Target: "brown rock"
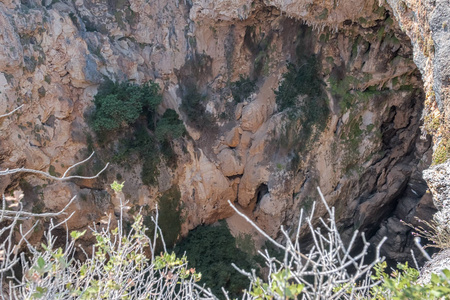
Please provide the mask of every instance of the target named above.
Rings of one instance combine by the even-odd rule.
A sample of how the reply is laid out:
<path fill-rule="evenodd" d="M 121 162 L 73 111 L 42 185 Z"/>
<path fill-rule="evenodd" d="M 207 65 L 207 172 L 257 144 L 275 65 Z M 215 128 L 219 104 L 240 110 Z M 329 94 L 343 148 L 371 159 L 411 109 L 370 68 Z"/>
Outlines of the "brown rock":
<path fill-rule="evenodd" d="M 226 134 L 225 138 L 225 142 L 228 146 L 233 148 L 238 146 L 240 138 L 239 127 L 236 127 Z"/>
<path fill-rule="evenodd" d="M 226 148 L 219 153 L 218 158 L 220 166 L 221 169 L 223 174 L 228 177 L 229 176 L 233 176 L 242 174 L 244 169 L 244 165 L 242 163 L 239 158 L 236 157 L 236 153 L 233 149 Z"/>

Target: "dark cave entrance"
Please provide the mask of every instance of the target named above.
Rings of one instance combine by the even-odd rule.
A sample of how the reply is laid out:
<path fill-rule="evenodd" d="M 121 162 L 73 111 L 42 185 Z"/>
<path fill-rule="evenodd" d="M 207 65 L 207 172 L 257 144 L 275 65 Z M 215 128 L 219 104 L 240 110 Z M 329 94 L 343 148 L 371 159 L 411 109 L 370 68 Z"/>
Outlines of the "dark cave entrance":
<path fill-rule="evenodd" d="M 255 194 L 256 202 L 255 200 L 255 205 L 253 211 L 255 211 L 259 205 L 260 203 L 260 202 L 264 196 L 265 195 L 269 193 L 269 190 L 267 184 L 263 183 L 261 184 L 260 184 L 256 190 Z"/>

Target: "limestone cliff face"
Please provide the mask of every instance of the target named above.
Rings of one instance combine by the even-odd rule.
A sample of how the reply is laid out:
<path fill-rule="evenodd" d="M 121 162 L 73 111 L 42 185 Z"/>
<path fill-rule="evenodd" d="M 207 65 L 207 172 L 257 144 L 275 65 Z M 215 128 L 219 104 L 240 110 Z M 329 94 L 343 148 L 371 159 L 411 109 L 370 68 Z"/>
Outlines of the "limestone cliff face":
<path fill-rule="evenodd" d="M 25 0 L 0 2 L 0 113 L 10 110 L 23 103 L 24 109 L 0 123 L 0 160 L 2 169 L 22 166 L 60 173 L 69 165 L 87 156 L 87 148 L 99 148 L 89 137 L 92 133 L 85 118 L 93 108 L 92 100 L 100 83 L 108 78 L 114 81 L 130 80 L 139 83 L 152 79 L 162 87 L 164 99 L 159 112 L 171 108 L 177 111 L 185 123 L 191 138 L 174 141 L 174 150 L 178 158 L 178 166 L 171 169 L 162 161 L 157 186 L 145 187 L 139 176 L 142 166 L 137 159 L 128 167 L 114 163 L 102 178 L 94 182 L 78 182 L 56 185 L 31 176 L 26 176 L 30 208 L 38 203 L 50 210 L 59 208 L 73 195 L 80 195 L 72 210 L 79 210 L 73 228 L 84 227 L 118 208 L 116 198 L 109 196 L 107 185 L 119 175 L 126 181 L 124 192 L 134 206 L 154 206 L 157 197 L 175 185 L 180 190 L 183 213 L 182 234 L 203 223 L 211 223 L 233 215 L 227 200 L 233 201 L 270 234 L 277 237 L 279 225 L 294 227 L 300 208 L 310 209 L 316 186 L 320 186 L 326 197 L 336 208 L 344 232 L 362 229 L 375 241 L 385 234 L 390 236 L 386 251 L 391 258 L 400 260 L 411 241 L 398 219 L 411 219 L 414 215 L 429 214 L 433 208 L 420 172 L 430 164 L 431 142 L 420 130 L 425 91 L 434 88 L 441 111 L 445 111 L 448 83 L 444 71 L 434 65 L 446 56 L 441 47 L 446 30 L 433 37 L 436 53 L 425 60 L 420 57 L 417 39 L 405 25 L 408 15 L 399 10 L 400 4 L 388 1 L 390 5 L 379 6 L 378 1 L 289 1 L 285 0 L 149 1 L 132 0 L 116 1 L 42 1 Z M 317 75 L 322 82 L 321 111 L 316 119 L 318 103 L 301 94 L 293 105 L 283 110 L 274 92 L 278 89 L 288 68 L 286 62 L 306 62 L 313 57 L 317 63 Z M 196 126 L 182 107 L 193 85 L 206 99 L 199 114 L 207 114 L 212 122 L 205 126 Z M 240 75 L 256 81 L 256 90 L 239 104 L 233 98 L 232 83 L 239 80 Z M 1 188 L 9 190 L 18 186 L 21 177 L 1 178 Z M 99 149 L 93 170 L 104 162 Z M 431 29 L 426 21 L 414 22 L 420 27 Z M 298 112 L 303 118 L 291 117 Z M 431 102 L 425 109 L 431 111 Z M 417 65 L 422 73 L 423 83 Z"/>

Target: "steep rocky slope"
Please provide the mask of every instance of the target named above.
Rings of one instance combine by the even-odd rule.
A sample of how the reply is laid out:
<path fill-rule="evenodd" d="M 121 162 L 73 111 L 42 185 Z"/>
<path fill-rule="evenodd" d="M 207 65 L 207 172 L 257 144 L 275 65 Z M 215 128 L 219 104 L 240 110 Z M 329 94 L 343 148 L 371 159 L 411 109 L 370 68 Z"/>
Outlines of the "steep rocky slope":
<path fill-rule="evenodd" d="M 344 235 L 356 229 L 364 230 L 374 242 L 386 234 L 390 237 L 384 250 L 391 259 L 406 259 L 411 242 L 408 229 L 399 223 L 400 219 L 412 220 L 413 215 L 429 217 L 434 209 L 421 173 L 431 162 L 431 139 L 420 130 L 425 98 L 426 125 L 438 140 L 445 139 L 434 123 L 444 124 L 448 89 L 448 69 L 443 61 L 449 48 L 445 44 L 448 28 L 444 25 L 446 1 L 435 1 L 436 7 L 411 1 L 390 1 L 380 6 L 378 1 L 253 1 L 137 1 L 39 1 L 25 0 L 0 2 L 0 91 L 0 112 L 9 111 L 23 103 L 24 109 L 1 123 L 1 168 L 25 166 L 61 174 L 68 165 L 87 156 L 91 148 L 98 150 L 94 163 L 85 172 L 98 170 L 118 147 L 113 139 L 106 145 L 98 144 L 86 121 L 94 108 L 91 100 L 104 80 L 143 82 L 153 80 L 161 86 L 164 99 L 159 113 L 170 107 L 177 111 L 187 127 L 189 137 L 174 141 L 172 146 L 177 158 L 177 168 L 161 161 L 156 185 L 144 186 L 140 177 L 142 162 L 134 156 L 125 164 L 114 163 L 100 180 L 55 184 L 32 176 L 1 178 L 2 190 L 24 189 L 29 209 L 59 209 L 73 195 L 80 195 L 72 210 L 78 210 L 70 228 L 81 228 L 101 219 L 105 212 L 117 210 L 118 200 L 110 196 L 107 184 L 118 178 L 126 181 L 124 192 L 134 207 L 154 207 L 159 196 L 179 194 L 181 235 L 203 223 L 209 224 L 232 215 L 227 199 L 233 201 L 272 236 L 277 236 L 279 225 L 294 227 L 300 208 L 310 209 L 318 185 L 336 209 Z M 253 93 L 240 95 L 236 85 L 254 81 Z M 206 116 L 199 123 L 194 114 Z M 197 103 L 192 102 L 198 94 L 202 100 Z M 185 108 L 195 107 L 194 113 Z"/>

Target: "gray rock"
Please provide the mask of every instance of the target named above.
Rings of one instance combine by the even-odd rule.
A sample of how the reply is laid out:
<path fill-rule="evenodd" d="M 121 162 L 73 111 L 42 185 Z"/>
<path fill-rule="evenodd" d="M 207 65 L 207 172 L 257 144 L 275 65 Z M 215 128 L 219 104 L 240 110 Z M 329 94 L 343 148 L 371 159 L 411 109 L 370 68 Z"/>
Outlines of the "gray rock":
<path fill-rule="evenodd" d="M 427 181 L 429 188 L 433 195 L 433 200 L 436 207 L 441 210 L 445 207 L 450 210 L 450 161 L 433 167 L 424 171 L 423 174 L 424 179 Z"/>
<path fill-rule="evenodd" d="M 421 271 L 419 280 L 418 281 L 419 284 L 426 284 L 430 282 L 431 278 L 431 274 L 440 274 L 440 270 L 441 271 L 445 269 L 450 269 L 450 249 L 447 249 L 439 253 L 434 256 L 433 257 L 432 261 L 427 262 L 424 266 Z"/>
<path fill-rule="evenodd" d="M 93 83 L 94 84 L 99 84 L 101 83 L 103 78 L 101 73 L 98 71 L 96 62 L 92 55 L 90 55 L 90 54 L 86 56 L 86 64 L 84 70 L 86 80 Z"/>
<path fill-rule="evenodd" d="M 432 32 L 432 39 L 434 43 L 435 54 L 433 67 L 434 67 L 433 71 L 434 83 L 433 88 L 435 92 L 435 97 L 440 109 L 442 109 L 444 97 L 442 93 L 443 83 L 450 80 L 450 36 L 450 4 L 448 0 L 438 0 L 436 3 L 436 7 L 431 15 L 430 25 Z"/>

